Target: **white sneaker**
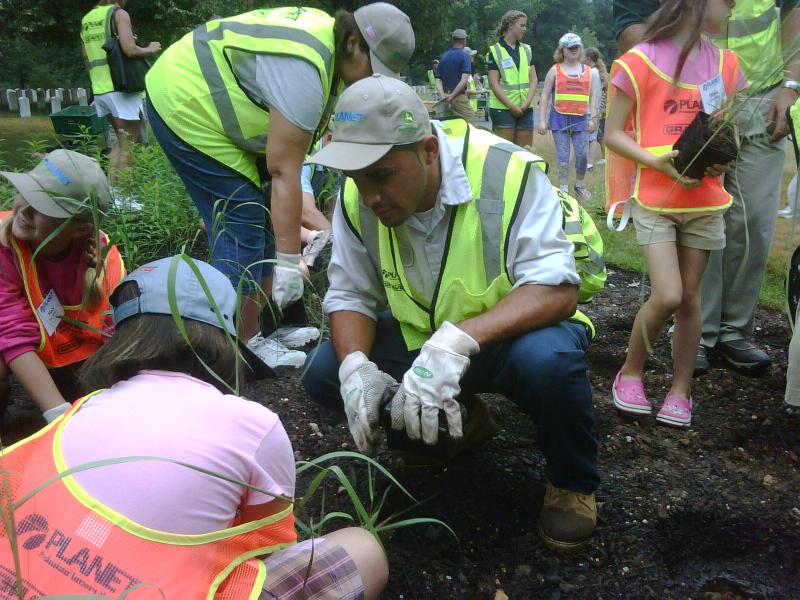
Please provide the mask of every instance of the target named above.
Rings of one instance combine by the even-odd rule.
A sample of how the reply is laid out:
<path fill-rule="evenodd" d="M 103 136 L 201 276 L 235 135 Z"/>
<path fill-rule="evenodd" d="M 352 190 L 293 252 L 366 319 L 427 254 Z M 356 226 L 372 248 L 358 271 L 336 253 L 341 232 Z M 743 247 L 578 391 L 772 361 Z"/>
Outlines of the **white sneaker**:
<path fill-rule="evenodd" d="M 794 211 L 790 206 L 786 206 L 786 207 L 777 211 L 777 217 L 782 218 L 790 219 L 794 217 Z"/>
<path fill-rule="evenodd" d="M 308 267 L 312 267 L 318 255 L 332 240 L 332 236 L 331 232 L 324 230 L 312 232 L 309 237 L 309 240 L 302 252 L 303 260 Z"/>
<path fill-rule="evenodd" d="M 560 185 L 559 188 L 563 193 L 569 193 L 569 189 L 568 185 Z"/>
<path fill-rule="evenodd" d="M 280 344 L 288 348 L 300 348 L 305 346 L 309 343 L 316 340 L 320 337 L 320 330 L 314 327 L 281 327 L 267 337 L 269 339 L 274 340 Z"/>
<path fill-rule="evenodd" d="M 577 185 L 577 183 L 574 187 L 574 192 L 576 199 L 581 200 L 587 202 L 591 200 L 592 196 L 588 189 L 585 185 Z"/>
<path fill-rule="evenodd" d="M 597 167 L 603 166 L 606 162 L 606 160 L 601 158 L 596 161 L 595 160 L 594 166 Z"/>
<path fill-rule="evenodd" d="M 587 171 L 592 171 L 594 167 L 594 164 L 592 163 L 587 163 Z"/>
<path fill-rule="evenodd" d="M 288 366 L 298 368 L 302 367 L 305 362 L 306 356 L 304 352 L 288 349 L 276 340 L 263 337 L 260 333 L 250 339 L 247 343 L 247 347 L 266 364 L 272 368 L 283 366 Z"/>

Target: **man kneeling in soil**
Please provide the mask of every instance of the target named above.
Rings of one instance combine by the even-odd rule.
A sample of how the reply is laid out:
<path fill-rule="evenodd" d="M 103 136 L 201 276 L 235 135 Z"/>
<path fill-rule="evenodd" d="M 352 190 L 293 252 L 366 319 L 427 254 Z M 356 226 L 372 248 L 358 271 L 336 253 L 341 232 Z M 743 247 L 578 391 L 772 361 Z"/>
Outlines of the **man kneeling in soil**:
<path fill-rule="evenodd" d="M 464 448 L 481 439 L 492 422 L 487 412 L 471 398 L 479 392 L 503 393 L 535 419 L 549 482 L 538 528 L 546 543 L 561 548 L 580 547 L 589 541 L 596 524 L 595 490 L 598 484 L 591 391 L 586 372 L 585 352 L 588 346 L 590 321 L 576 310 L 579 281 L 570 244 L 562 233 L 562 212 L 539 158 L 459 119 L 432 125 L 421 101 L 407 84 L 375 75 L 349 87 L 338 102 L 332 123 L 332 142 L 310 160 L 345 172 L 348 177 L 334 215 L 334 248 L 329 270 L 330 286 L 323 303 L 333 337 L 308 358 L 303 383 L 313 400 L 346 413 L 355 444 L 363 452 L 372 452 L 382 436 L 378 420 L 384 403 L 391 399 L 391 428 L 433 447 L 441 435 Z M 472 399 L 473 411 L 463 426 L 459 400 L 466 405 Z M 440 435 L 440 411 L 446 416 L 447 426 Z"/>

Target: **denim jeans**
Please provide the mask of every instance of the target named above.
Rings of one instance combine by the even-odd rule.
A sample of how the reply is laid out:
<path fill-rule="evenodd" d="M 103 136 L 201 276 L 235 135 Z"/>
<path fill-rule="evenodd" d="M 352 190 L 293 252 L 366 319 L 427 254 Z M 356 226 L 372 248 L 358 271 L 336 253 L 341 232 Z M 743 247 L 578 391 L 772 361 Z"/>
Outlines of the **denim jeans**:
<path fill-rule="evenodd" d="M 179 138 L 160 117 L 148 99 L 146 106 L 149 121 L 154 135 L 182 181 L 205 224 L 208 242 L 212 257 L 211 264 L 229 277 L 235 289 L 241 280 L 243 294 L 248 294 L 258 289 L 262 277 L 272 275 L 273 262 L 261 262 L 275 258 L 274 239 L 268 222 L 266 204 L 261 190 L 249 179 L 197 150 Z"/>
<path fill-rule="evenodd" d="M 537 427 L 539 444 L 546 460 L 545 472 L 551 483 L 558 487 L 584 493 L 591 493 L 598 487 L 597 444 L 592 431 L 594 423 L 591 388 L 588 379 L 585 353 L 589 343 L 585 325 L 563 320 L 555 325 L 526 333 L 511 341 L 488 346 L 472 357 L 470 366 L 461 381 L 462 394 L 489 393 L 503 394 L 518 405 L 522 411 L 532 417 Z M 303 383 L 312 400 L 335 410 L 343 411 L 338 374 L 339 362 L 329 340 L 308 355 L 304 371 Z M 386 310 L 378 316 L 376 334 L 369 358 L 383 371 L 400 381 L 420 351 L 407 351 L 398 323 Z"/>
<path fill-rule="evenodd" d="M 587 161 L 588 141 L 589 135 L 587 131 L 576 131 L 568 129 L 553 130 L 552 133 L 556 149 L 559 180 L 559 185 L 567 185 L 569 178 L 570 156 L 570 145 L 571 143 L 574 156 L 576 174 L 580 176 L 585 175 L 587 168 Z"/>

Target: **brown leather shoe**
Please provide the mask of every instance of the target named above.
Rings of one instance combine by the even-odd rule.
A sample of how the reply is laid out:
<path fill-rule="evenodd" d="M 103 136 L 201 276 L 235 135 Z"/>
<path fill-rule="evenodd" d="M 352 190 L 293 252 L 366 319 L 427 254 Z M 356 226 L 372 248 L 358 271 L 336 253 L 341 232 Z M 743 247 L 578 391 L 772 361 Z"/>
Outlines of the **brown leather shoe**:
<path fill-rule="evenodd" d="M 538 523 L 538 531 L 544 543 L 552 548 L 560 550 L 573 550 L 578 549 L 588 544 L 596 527 L 597 511 L 594 494 L 584 494 L 556 487 L 548 482 L 544 501 Z"/>

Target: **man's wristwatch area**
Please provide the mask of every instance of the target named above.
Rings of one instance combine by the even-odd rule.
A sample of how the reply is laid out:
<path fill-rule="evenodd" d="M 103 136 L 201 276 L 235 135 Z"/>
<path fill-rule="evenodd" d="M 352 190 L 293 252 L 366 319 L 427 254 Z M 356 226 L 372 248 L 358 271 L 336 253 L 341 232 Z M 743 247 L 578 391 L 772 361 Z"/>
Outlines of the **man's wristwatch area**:
<path fill-rule="evenodd" d="M 793 80 L 786 80 L 782 83 L 782 87 L 785 88 L 790 89 L 800 95 L 800 82 Z"/>

